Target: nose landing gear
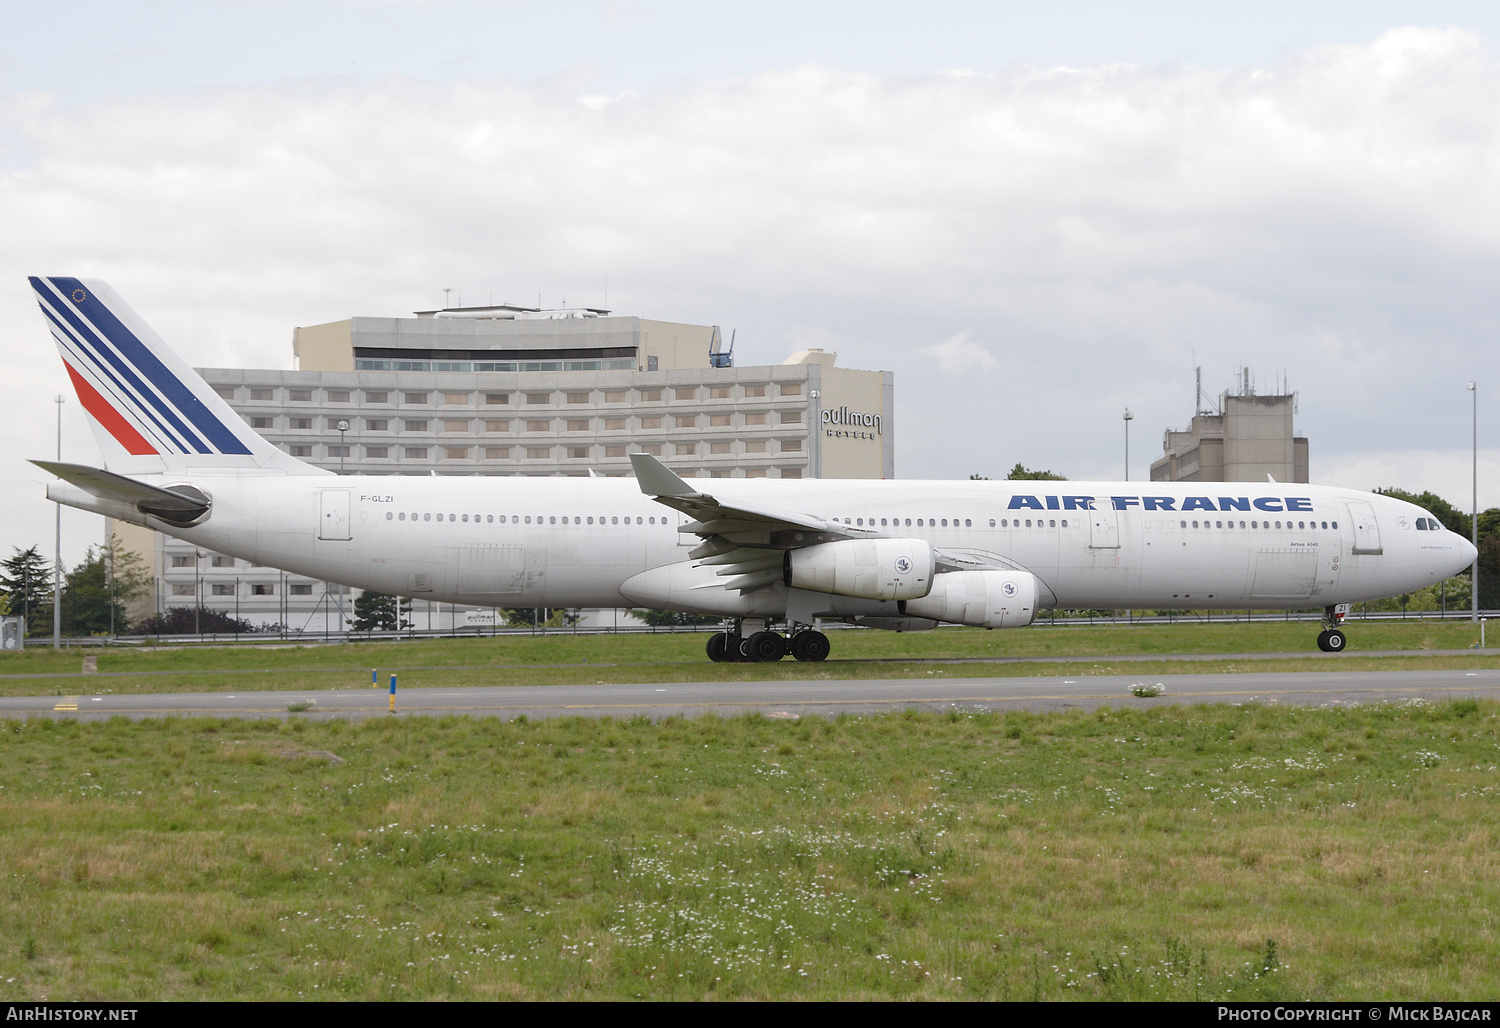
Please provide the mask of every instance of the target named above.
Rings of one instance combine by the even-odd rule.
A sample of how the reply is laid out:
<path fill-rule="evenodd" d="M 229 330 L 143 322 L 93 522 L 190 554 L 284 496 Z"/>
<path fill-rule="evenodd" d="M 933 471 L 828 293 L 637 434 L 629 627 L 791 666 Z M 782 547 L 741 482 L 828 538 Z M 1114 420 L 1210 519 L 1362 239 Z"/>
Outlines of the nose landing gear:
<path fill-rule="evenodd" d="M 1317 637 L 1317 645 L 1322 652 L 1342 652 L 1347 644 L 1346 636 L 1339 627 L 1348 611 L 1348 604 L 1339 604 L 1325 607 L 1324 627 Z"/>
<path fill-rule="evenodd" d="M 832 648 L 825 634 L 809 628 L 795 631 L 789 639 L 780 632 L 763 627 L 747 636 L 743 636 L 744 621 L 736 621 L 733 629 L 710 636 L 706 648 L 709 659 L 714 662 L 776 662 L 790 653 L 799 661 L 824 661 Z"/>

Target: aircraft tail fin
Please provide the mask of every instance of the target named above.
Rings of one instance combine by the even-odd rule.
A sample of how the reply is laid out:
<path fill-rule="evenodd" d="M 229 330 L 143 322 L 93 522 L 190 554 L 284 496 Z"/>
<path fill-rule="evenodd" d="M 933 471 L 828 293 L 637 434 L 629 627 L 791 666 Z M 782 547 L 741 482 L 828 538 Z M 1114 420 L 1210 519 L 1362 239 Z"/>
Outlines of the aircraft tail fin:
<path fill-rule="evenodd" d="M 284 474 L 328 474 L 285 453 L 252 430 L 207 383 L 104 282 L 58 276 L 29 278 L 79 400 L 89 419 L 109 471 L 127 475 L 162 474 L 222 469 L 236 469 Z"/>

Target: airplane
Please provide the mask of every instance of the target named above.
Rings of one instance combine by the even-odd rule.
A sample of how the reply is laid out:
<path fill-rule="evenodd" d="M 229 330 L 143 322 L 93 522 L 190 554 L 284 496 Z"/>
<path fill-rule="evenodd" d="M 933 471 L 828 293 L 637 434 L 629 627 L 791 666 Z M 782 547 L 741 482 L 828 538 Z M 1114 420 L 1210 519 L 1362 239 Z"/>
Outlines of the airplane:
<path fill-rule="evenodd" d="M 825 660 L 831 651 L 819 619 L 904 632 L 950 623 L 994 629 L 1029 626 L 1042 609 L 1184 608 L 1237 610 L 1323 607 L 1319 648 L 1336 653 L 1347 645 L 1341 624 L 1350 604 L 1409 592 L 1448 578 L 1475 563 L 1476 548 L 1420 507 L 1384 495 L 1307 484 L 722 479 L 688 482 L 648 454 L 631 454 L 635 478 L 339 476 L 296 459 L 257 434 L 105 282 L 65 277 L 31 277 L 30 282 L 102 452 L 104 468 L 33 460 L 59 479 L 46 489 L 53 501 L 144 526 L 236 558 L 363 590 L 486 607 L 646 607 L 721 616 L 730 627 L 709 637 L 706 654 L 715 661 Z"/>

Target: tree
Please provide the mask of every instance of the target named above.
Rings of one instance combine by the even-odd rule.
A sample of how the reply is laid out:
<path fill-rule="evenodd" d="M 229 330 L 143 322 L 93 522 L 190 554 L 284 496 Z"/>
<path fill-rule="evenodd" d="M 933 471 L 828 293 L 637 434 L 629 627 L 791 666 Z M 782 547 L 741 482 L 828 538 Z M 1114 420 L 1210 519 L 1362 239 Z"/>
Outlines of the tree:
<path fill-rule="evenodd" d="M 557 627 L 576 624 L 582 617 L 578 611 L 569 612 L 566 608 L 497 608 L 509 627 L 531 628 L 535 626 L 550 627 Z"/>
<path fill-rule="evenodd" d="M 84 636 L 114 633 L 126 628 L 126 609 L 130 601 L 149 592 L 151 577 L 140 556 L 125 549 L 117 535 L 111 540 L 109 548 L 88 547 L 82 562 L 66 573 L 63 594 L 63 633 L 70 636 Z"/>
<path fill-rule="evenodd" d="M 134 635 L 191 635 L 199 632 L 221 634 L 249 634 L 261 631 L 262 627 L 242 619 L 237 619 L 225 612 L 214 608 L 202 607 L 195 609 L 191 607 L 169 607 L 165 612 L 152 615 L 133 626 Z M 266 626 L 268 630 L 274 630 L 275 626 Z"/>
<path fill-rule="evenodd" d="M 26 622 L 26 630 L 29 635 L 43 634 L 50 630 L 52 587 L 50 566 L 34 546 L 23 552 L 17 547 L 12 557 L 0 562 L 0 591 L 6 595 L 12 613 L 22 615 Z"/>
<path fill-rule="evenodd" d="M 1042 480 L 1067 481 L 1066 477 L 1055 473 L 1049 470 L 1032 470 L 1025 467 L 1018 461 L 1006 476 L 1007 480 Z"/>
<path fill-rule="evenodd" d="M 715 625 L 725 620 L 719 615 L 702 615 L 683 612 L 646 609 L 630 609 L 630 615 L 653 627 Z"/>
<path fill-rule="evenodd" d="M 354 631 L 365 632 L 380 630 L 394 631 L 411 627 L 410 614 L 410 599 L 365 590 L 354 602 L 352 626 Z"/>

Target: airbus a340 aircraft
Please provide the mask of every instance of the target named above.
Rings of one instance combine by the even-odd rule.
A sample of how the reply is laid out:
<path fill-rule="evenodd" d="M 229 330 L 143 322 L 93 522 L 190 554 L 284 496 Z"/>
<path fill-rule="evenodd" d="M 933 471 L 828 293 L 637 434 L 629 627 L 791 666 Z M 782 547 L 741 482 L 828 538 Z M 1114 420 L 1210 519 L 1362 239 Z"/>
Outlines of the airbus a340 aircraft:
<path fill-rule="evenodd" d="M 245 560 L 356 588 L 477 606 L 648 607 L 721 615 L 734 627 L 711 637 L 707 652 L 713 660 L 823 660 L 829 639 L 813 627 L 819 617 L 896 630 L 930 628 L 942 621 L 996 629 L 1025 626 L 1044 608 L 1325 608 L 1320 648 L 1341 651 L 1346 639 L 1338 625 L 1348 604 L 1413 591 L 1472 565 L 1477 551 L 1420 507 L 1378 494 L 1300 484 L 714 480 L 708 493 L 645 454 L 632 454 L 636 480 L 599 478 L 453 477 L 341 477 L 290 457 L 257 434 L 102 281 L 32 277 L 30 281 L 103 453 L 105 469 L 36 460 L 59 478 L 46 492 L 56 502 L 145 526 Z"/>

